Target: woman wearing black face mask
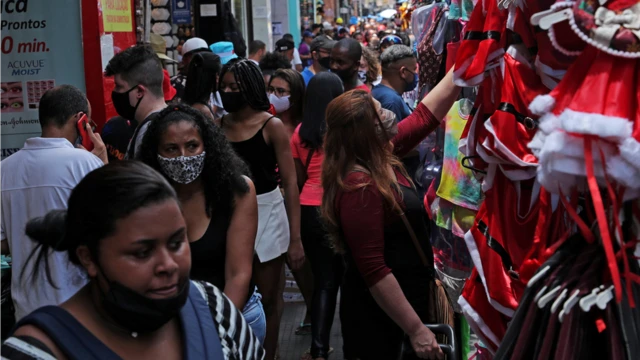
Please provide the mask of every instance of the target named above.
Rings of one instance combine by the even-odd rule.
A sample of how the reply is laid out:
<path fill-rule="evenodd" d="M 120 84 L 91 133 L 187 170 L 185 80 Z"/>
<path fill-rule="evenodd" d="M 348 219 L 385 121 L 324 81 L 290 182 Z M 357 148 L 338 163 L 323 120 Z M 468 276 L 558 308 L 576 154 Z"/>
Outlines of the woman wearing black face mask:
<path fill-rule="evenodd" d="M 116 359 L 125 358 L 148 359 L 262 359 L 263 351 L 244 319 L 231 302 L 213 285 L 188 280 L 192 260 L 186 236 L 186 226 L 175 192 L 164 178 L 148 166 L 138 162 L 117 162 L 91 172 L 74 189 L 69 199 L 68 210 L 57 210 L 28 223 L 26 233 L 40 245 L 34 266 L 33 276 L 43 276 L 48 272 L 47 264 L 40 268 L 40 262 L 49 250 L 66 251 L 71 262 L 84 268 L 90 280 L 85 287 L 61 305 L 40 308 L 20 321 L 11 336 L 2 346 L 2 357 L 12 359 Z"/>
<path fill-rule="evenodd" d="M 258 234 L 255 242 L 257 259 L 254 265 L 254 279 L 262 295 L 267 319 L 267 329 L 265 347 L 267 359 L 274 359 L 277 344 L 281 314 L 284 305 L 282 296 L 284 288 L 284 253 L 288 256 L 290 266 L 295 270 L 301 267 L 304 261 L 304 251 L 302 247 L 300 235 L 300 208 L 296 172 L 285 127 L 281 120 L 267 112 L 270 106 L 269 100 L 265 91 L 265 84 L 259 68 L 249 60 L 237 59 L 229 62 L 223 67 L 220 77 L 219 89 L 224 108 L 229 114 L 216 121 L 223 130 L 235 151 L 247 164 L 250 168 L 258 199 Z M 284 192 L 284 202 L 277 182 L 277 170 L 279 174 Z"/>

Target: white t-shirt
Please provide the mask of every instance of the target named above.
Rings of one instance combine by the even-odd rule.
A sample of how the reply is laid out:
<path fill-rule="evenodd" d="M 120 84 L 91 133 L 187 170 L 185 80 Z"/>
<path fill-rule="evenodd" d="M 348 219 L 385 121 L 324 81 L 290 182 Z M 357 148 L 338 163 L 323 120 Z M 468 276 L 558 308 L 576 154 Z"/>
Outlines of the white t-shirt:
<path fill-rule="evenodd" d="M 292 69 L 296 70 L 296 65 L 302 65 L 302 62 L 299 53 L 298 49 L 294 47 L 294 57 L 292 63 Z"/>
<path fill-rule="evenodd" d="M 30 278 L 35 257 L 31 259 L 25 271 L 25 278 L 20 279 L 26 260 L 37 244 L 25 235 L 25 228 L 28 221 L 34 218 L 43 216 L 52 210 L 67 208 L 67 202 L 73 188 L 90 172 L 103 166 L 102 161 L 88 151 L 74 148 L 70 142 L 63 138 L 46 138 L 36 137 L 26 140 L 24 148 L 0 162 L 1 192 L 1 203 L 2 211 L 0 221 L 1 233 L 0 238 L 7 239 L 12 259 L 12 297 L 15 305 L 17 321 L 42 306 L 60 304 L 76 293 L 87 281 L 84 271 L 69 262 L 66 252 L 53 252 L 48 257 L 51 276 L 58 289 L 51 286 L 47 280 L 43 267 L 43 262 L 33 285 Z"/>

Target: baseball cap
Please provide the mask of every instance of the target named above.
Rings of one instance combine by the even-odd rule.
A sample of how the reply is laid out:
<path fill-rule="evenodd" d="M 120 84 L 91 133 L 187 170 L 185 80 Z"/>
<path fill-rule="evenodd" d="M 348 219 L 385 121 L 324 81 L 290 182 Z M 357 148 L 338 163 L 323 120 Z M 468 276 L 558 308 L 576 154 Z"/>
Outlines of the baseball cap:
<path fill-rule="evenodd" d="M 343 24 L 343 19 L 341 18 L 337 18 L 336 20 L 336 24 L 340 24 L 339 25 Z"/>
<path fill-rule="evenodd" d="M 313 37 L 314 36 L 312 32 L 309 31 L 305 31 L 303 34 L 303 38 L 309 37 Z"/>
<path fill-rule="evenodd" d="M 276 46 L 275 50 L 279 52 L 282 52 L 294 49 L 295 45 L 293 41 L 286 39 L 282 38 L 276 42 Z"/>
<path fill-rule="evenodd" d="M 324 30 L 333 30 L 333 29 L 332 25 L 328 22 L 324 21 L 322 25 Z"/>
<path fill-rule="evenodd" d="M 320 36 L 315 37 L 310 46 L 310 50 L 313 51 L 320 49 L 328 50 L 332 50 L 332 49 L 337 42 L 326 36 L 320 35 Z"/>
<path fill-rule="evenodd" d="M 175 60 L 166 55 L 166 42 L 162 36 L 151 32 L 150 37 L 150 45 L 153 50 L 160 59 L 166 61 L 175 63 Z"/>
<path fill-rule="evenodd" d="M 182 54 L 183 56 L 189 53 L 191 53 L 197 51 L 210 51 L 207 44 L 205 40 L 198 38 L 194 37 L 189 39 L 183 44 L 182 49 Z"/>
<path fill-rule="evenodd" d="M 239 57 L 235 53 L 233 43 L 229 42 L 218 42 L 210 45 L 210 50 L 221 58 L 221 64 L 225 65 L 229 61 Z"/>

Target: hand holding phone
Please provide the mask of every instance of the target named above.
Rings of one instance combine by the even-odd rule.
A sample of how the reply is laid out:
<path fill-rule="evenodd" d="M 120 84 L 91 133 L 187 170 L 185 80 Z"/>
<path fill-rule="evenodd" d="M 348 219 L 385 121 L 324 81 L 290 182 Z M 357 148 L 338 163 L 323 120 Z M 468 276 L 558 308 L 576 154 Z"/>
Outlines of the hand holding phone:
<path fill-rule="evenodd" d="M 87 130 L 87 125 L 89 124 L 87 115 L 83 114 L 77 123 L 77 128 L 79 135 L 79 142 L 86 150 L 91 152 L 93 150 L 94 146 L 93 142 L 92 142 Z"/>

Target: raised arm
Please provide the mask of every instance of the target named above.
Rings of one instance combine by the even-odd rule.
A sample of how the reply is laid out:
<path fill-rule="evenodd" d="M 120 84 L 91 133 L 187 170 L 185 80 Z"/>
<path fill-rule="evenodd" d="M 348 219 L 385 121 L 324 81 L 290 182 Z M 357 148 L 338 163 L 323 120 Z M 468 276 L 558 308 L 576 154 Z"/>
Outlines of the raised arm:
<path fill-rule="evenodd" d="M 424 138 L 437 128 L 458 97 L 460 90 L 453 82 L 453 71 L 452 69 L 420 103 L 411 115 L 399 123 L 398 128 L 398 134 L 393 138 L 394 148 L 394 152 L 397 156 L 402 157 L 417 146 Z"/>

